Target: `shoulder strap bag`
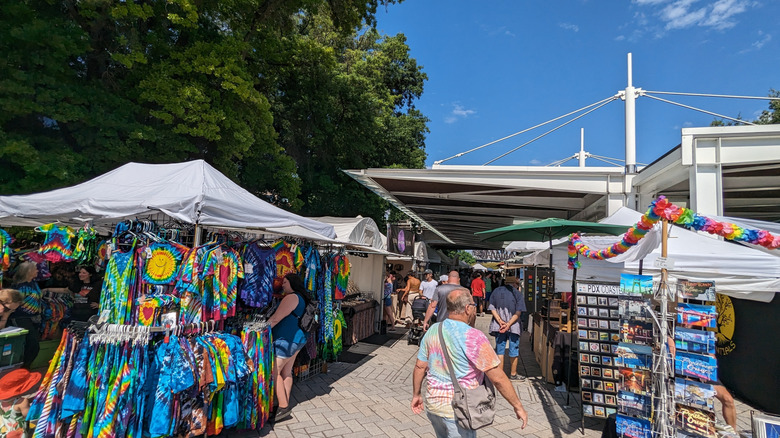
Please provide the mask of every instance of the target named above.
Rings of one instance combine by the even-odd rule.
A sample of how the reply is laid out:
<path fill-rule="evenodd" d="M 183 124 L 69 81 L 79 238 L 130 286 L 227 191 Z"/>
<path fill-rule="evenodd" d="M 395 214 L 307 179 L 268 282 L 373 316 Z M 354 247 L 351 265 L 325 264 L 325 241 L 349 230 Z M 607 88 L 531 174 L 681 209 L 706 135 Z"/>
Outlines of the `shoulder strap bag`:
<path fill-rule="evenodd" d="M 452 405 L 457 423 L 461 428 L 472 430 L 476 430 L 489 425 L 493 423 L 495 414 L 496 394 L 495 388 L 491 381 L 483 375 L 483 383 L 473 389 L 465 389 L 461 387 L 455 375 L 443 334 L 443 323 L 439 323 L 439 330 L 438 330 L 444 356 L 454 388 L 454 393 Z"/>

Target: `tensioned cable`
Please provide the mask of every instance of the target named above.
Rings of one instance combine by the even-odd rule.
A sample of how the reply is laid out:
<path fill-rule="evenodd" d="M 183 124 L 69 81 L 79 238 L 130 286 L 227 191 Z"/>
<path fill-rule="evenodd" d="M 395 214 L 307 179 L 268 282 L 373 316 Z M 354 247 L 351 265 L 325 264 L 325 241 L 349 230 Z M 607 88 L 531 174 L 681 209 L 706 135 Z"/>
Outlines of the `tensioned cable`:
<path fill-rule="evenodd" d="M 614 166 L 619 167 L 623 165 L 623 163 L 615 163 L 599 157 L 595 156 L 590 156 L 595 159 L 606 163 Z"/>
<path fill-rule="evenodd" d="M 567 162 L 573 159 L 578 158 L 578 155 L 574 155 L 567 158 L 561 159 L 551 163 L 548 164 L 544 167 L 555 167 Z"/>
<path fill-rule="evenodd" d="M 653 99 L 685 108 L 690 109 L 701 112 L 718 117 L 727 119 L 735 122 L 742 123 L 748 125 L 754 125 L 756 124 L 747 121 L 734 118 L 705 110 L 691 106 L 668 100 L 647 94 L 643 96 Z"/>
<path fill-rule="evenodd" d="M 727 98 L 744 99 L 767 100 L 780 100 L 780 97 L 776 97 L 766 96 L 762 97 L 756 96 L 727 95 L 726 95 L 699 93 L 669 92 L 659 91 L 645 91 L 645 93 L 649 93 L 671 95 L 679 95 L 701 97 L 710 97 Z"/>
<path fill-rule="evenodd" d="M 618 96 L 612 96 L 598 106 L 552 129 L 505 153 L 483 164 L 483 166 L 489 164 L 498 160 L 541 138 L 567 125 L 604 106 L 619 98 Z"/>
<path fill-rule="evenodd" d="M 545 125 L 556 121 L 605 102 L 614 100 L 618 97 L 612 96 L 602 100 L 581 108 L 545 122 L 493 141 L 482 145 L 472 149 L 438 161 L 435 161 L 434 164 L 440 164 L 446 161 L 463 156 L 467 154 L 502 141 L 513 137 Z"/>

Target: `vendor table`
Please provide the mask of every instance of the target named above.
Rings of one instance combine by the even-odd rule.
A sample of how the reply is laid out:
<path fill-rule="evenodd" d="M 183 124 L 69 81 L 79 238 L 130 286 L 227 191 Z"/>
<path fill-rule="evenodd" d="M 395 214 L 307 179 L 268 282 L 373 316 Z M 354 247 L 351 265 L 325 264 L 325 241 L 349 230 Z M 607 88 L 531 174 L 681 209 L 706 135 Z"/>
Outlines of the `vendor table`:
<path fill-rule="evenodd" d="M 374 334 L 375 333 L 376 311 L 378 303 L 375 299 L 374 300 L 358 301 L 342 302 L 341 308 L 344 316 L 347 327 L 343 330 L 342 337 L 342 341 L 345 346 L 354 344 Z"/>

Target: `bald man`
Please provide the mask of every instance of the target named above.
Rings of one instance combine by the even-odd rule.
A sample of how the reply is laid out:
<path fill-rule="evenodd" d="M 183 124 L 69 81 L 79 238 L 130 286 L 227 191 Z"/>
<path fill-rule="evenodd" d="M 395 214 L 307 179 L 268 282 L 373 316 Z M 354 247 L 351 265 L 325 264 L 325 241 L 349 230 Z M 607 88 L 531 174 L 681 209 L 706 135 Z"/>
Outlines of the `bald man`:
<path fill-rule="evenodd" d="M 454 270 L 449 272 L 448 278 L 447 282 L 437 287 L 435 291 L 425 315 L 424 324 L 424 329 L 426 331 L 435 312 L 436 314 L 436 321 L 440 322 L 446 319 L 448 314 L 446 303 L 446 299 L 449 293 L 460 286 L 460 277 L 458 271 Z"/>

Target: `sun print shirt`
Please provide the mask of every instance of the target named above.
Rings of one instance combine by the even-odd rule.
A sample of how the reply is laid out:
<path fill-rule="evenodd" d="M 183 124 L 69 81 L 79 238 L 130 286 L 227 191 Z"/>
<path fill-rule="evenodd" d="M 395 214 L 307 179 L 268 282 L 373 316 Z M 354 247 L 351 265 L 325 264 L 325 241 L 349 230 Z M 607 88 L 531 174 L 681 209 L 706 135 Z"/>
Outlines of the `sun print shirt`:
<path fill-rule="evenodd" d="M 475 389 L 482 381 L 484 377 L 484 372 L 498 366 L 500 362 L 487 337 L 479 330 L 473 328 L 462 322 L 448 319 L 440 323 L 436 323 L 427 331 L 421 343 L 417 358 L 428 363 L 428 370 L 424 392 L 425 407 L 428 412 L 446 418 L 454 418 L 454 414 L 451 404 L 454 393 L 454 388 L 443 353 L 439 335 L 439 326 L 443 324 L 443 332 L 449 355 L 453 363 L 453 371 L 463 389 Z"/>

